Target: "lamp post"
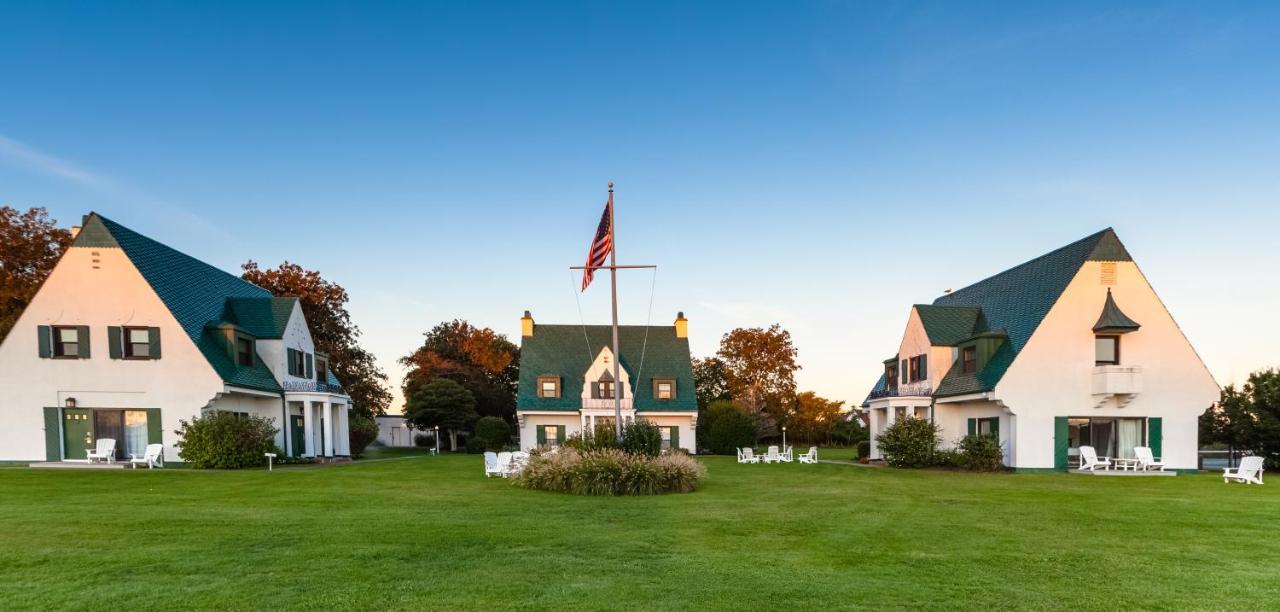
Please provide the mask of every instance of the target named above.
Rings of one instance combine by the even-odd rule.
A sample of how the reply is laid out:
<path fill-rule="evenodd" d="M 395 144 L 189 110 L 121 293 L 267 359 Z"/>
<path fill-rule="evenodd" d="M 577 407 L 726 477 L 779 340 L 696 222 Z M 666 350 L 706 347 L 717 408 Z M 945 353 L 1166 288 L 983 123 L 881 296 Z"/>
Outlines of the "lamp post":
<path fill-rule="evenodd" d="M 782 428 L 782 438 L 783 452 L 785 453 L 787 447 L 786 442 L 786 433 L 787 429 L 785 425 Z"/>
<path fill-rule="evenodd" d="M 434 426 L 434 439 L 435 445 L 434 454 L 438 455 L 440 449 L 439 432 L 439 425 Z"/>

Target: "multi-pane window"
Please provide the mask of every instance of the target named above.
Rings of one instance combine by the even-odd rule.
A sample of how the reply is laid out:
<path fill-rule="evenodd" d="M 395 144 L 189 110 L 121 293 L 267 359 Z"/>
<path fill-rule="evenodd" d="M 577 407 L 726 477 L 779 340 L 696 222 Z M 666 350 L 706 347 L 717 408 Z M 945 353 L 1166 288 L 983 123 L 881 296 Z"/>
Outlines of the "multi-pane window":
<path fill-rule="evenodd" d="M 542 398 L 557 398 L 560 396 L 559 387 L 559 377 L 544 376 L 538 378 L 538 396 Z"/>
<path fill-rule="evenodd" d="M 322 383 L 327 383 L 327 358 L 316 356 L 315 361 L 315 381 Z"/>
<path fill-rule="evenodd" d="M 543 425 L 543 434 L 546 446 L 550 448 L 554 448 L 558 446 L 559 442 L 558 435 L 558 426 L 552 425 Z"/>
<path fill-rule="evenodd" d="M 143 327 L 128 327 L 123 329 L 123 348 L 125 357 L 135 359 L 149 359 L 151 354 L 151 333 L 149 328 Z"/>
<path fill-rule="evenodd" d="M 910 358 L 908 362 L 909 372 L 909 382 L 916 382 L 925 378 L 924 372 L 922 370 L 922 356 L 916 356 Z"/>
<path fill-rule="evenodd" d="M 898 383 L 898 372 L 899 368 L 896 361 L 893 363 L 886 365 L 885 371 L 886 389 L 892 389 L 896 387 Z"/>
<path fill-rule="evenodd" d="M 53 355 L 57 357 L 79 358 L 79 344 L 81 340 L 79 336 L 79 329 L 76 327 L 54 327 L 52 331 L 53 335 Z"/>
<path fill-rule="evenodd" d="M 300 350 L 296 350 L 291 353 L 293 360 L 292 368 L 295 376 L 302 377 L 306 377 L 306 353 Z"/>
<path fill-rule="evenodd" d="M 599 386 L 601 399 L 614 399 L 614 381 L 609 380 L 607 381 L 600 381 Z"/>
<path fill-rule="evenodd" d="M 675 398 L 675 382 L 671 380 L 660 379 L 655 381 L 655 398 L 661 400 L 669 400 Z"/>
<path fill-rule="evenodd" d="M 966 347 L 961 350 L 962 373 L 974 373 L 977 369 L 977 354 L 976 347 Z"/>
<path fill-rule="evenodd" d="M 1120 340 L 1119 336 L 1110 335 L 1104 336 L 1100 335 L 1095 337 L 1095 365 L 1118 365 L 1120 362 L 1120 348 L 1119 344 Z"/>
<path fill-rule="evenodd" d="M 240 336 L 236 338 L 237 356 L 237 362 L 240 366 L 247 367 L 252 367 L 254 364 L 254 343 L 252 339 Z"/>

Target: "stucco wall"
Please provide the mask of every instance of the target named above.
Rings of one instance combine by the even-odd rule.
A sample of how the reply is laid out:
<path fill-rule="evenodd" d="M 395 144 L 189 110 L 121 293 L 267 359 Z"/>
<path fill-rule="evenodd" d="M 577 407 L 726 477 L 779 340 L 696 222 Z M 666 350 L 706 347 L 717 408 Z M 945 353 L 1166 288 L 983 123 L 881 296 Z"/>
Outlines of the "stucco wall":
<path fill-rule="evenodd" d="M 0 347 L 0 444 L 0 460 L 45 460 L 44 407 L 63 406 L 67 397 L 74 397 L 81 408 L 160 408 L 166 457 L 176 459 L 175 434 L 179 420 L 194 417 L 223 390 L 223 383 L 121 249 L 78 247 L 69 249 Z M 153 326 L 161 329 L 162 358 L 158 360 L 114 360 L 109 358 L 107 326 Z M 91 356 L 88 360 L 38 358 L 37 329 L 41 325 L 89 325 Z"/>
<path fill-rule="evenodd" d="M 1163 454 L 1165 462 L 1173 468 L 1196 468 L 1198 455 L 1197 418 L 1219 398 L 1219 387 L 1134 262 L 1116 262 L 1116 279 L 1114 285 L 1102 285 L 1101 262 L 1086 262 L 1030 339 L 995 390 L 995 397 L 1017 415 L 1016 466 L 1034 468 L 1054 467 L 1054 416 L 1104 417 L 1161 417 L 1163 421 Z M 1142 391 L 1122 408 L 1113 400 L 1098 408 L 1093 394 L 1094 336 L 1092 328 L 1102 310 L 1109 286 L 1120 309 L 1142 326 L 1140 330 L 1121 337 L 1121 365 L 1142 367 Z"/>

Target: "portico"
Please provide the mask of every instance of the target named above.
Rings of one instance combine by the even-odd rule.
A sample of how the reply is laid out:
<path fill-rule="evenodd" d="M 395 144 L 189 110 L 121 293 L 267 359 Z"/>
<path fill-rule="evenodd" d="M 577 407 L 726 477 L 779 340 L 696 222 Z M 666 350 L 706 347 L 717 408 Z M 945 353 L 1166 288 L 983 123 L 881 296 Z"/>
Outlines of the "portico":
<path fill-rule="evenodd" d="M 290 421 L 288 427 L 289 434 L 286 438 L 287 451 L 291 456 L 313 457 L 344 457 L 350 455 L 349 439 L 347 435 L 350 404 L 350 397 L 324 393 L 304 392 L 286 392 L 285 398 Z"/>

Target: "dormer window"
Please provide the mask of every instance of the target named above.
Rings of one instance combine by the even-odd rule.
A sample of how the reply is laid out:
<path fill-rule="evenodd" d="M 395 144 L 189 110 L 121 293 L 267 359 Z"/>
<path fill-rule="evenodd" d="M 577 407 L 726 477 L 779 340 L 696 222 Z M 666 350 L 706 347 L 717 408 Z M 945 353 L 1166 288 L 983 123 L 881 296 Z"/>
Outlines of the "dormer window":
<path fill-rule="evenodd" d="M 674 380 L 670 379 L 654 379 L 654 397 L 659 400 L 671 400 L 676 398 L 676 385 Z"/>
<path fill-rule="evenodd" d="M 897 387 L 898 383 L 898 377 L 899 367 L 896 359 L 885 366 L 885 380 L 887 389 L 893 389 Z"/>
<path fill-rule="evenodd" d="M 560 397 L 560 378 L 553 376 L 540 376 L 537 381 L 537 389 L 538 397 L 551 399 Z"/>
<path fill-rule="evenodd" d="M 316 354 L 315 361 L 315 380 L 320 383 L 327 383 L 327 375 L 328 369 L 327 358 Z"/>
<path fill-rule="evenodd" d="M 244 367 L 252 367 L 254 364 L 254 340 L 245 336 L 237 336 L 236 341 L 236 352 L 238 365 Z"/>
<path fill-rule="evenodd" d="M 975 373 L 977 370 L 977 349 L 973 346 L 961 348 L 961 355 L 962 373 Z"/>
<path fill-rule="evenodd" d="M 614 399 L 614 381 L 610 380 L 603 380 L 599 382 L 600 398 L 603 399 Z"/>
<path fill-rule="evenodd" d="M 1095 365 L 1099 366 L 1108 365 L 1119 365 L 1120 361 L 1120 336 L 1116 335 L 1097 335 L 1095 338 Z"/>
<path fill-rule="evenodd" d="M 305 377 L 306 369 L 306 352 L 299 350 L 294 350 L 290 353 L 291 363 L 291 373 L 296 376 L 301 377 Z"/>

